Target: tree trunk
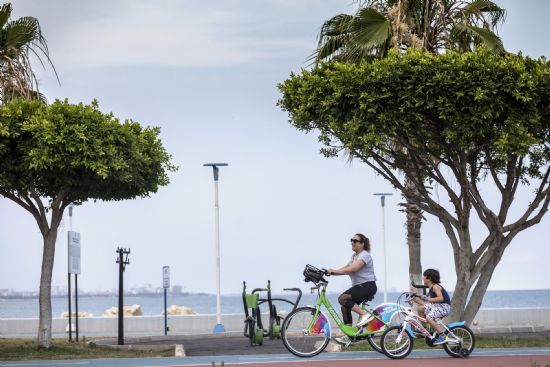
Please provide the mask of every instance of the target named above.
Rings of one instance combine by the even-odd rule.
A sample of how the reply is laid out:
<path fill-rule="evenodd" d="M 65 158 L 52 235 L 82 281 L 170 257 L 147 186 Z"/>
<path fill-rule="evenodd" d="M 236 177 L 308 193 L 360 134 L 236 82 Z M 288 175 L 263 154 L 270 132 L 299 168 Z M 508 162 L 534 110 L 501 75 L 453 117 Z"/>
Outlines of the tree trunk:
<path fill-rule="evenodd" d="M 407 219 L 407 242 L 409 253 L 409 273 L 410 281 L 416 284 L 422 284 L 421 246 L 421 237 L 422 211 L 410 201 L 408 201 L 406 213 Z M 417 289 L 411 287 L 411 291 L 417 292 Z"/>
<path fill-rule="evenodd" d="M 421 246 L 421 228 L 423 216 L 422 210 L 414 202 L 413 197 L 418 197 L 419 195 L 414 182 L 407 175 L 405 183 L 405 186 L 407 190 L 405 195 L 406 203 L 404 203 L 407 221 L 407 242 L 409 253 L 409 281 L 418 284 L 422 284 Z M 419 290 L 410 286 L 410 292 L 417 292 Z"/>
<path fill-rule="evenodd" d="M 38 348 L 50 349 L 52 345 L 52 317 L 51 294 L 51 283 L 54 263 L 55 247 L 58 226 L 52 227 L 43 237 L 44 246 L 41 273 L 39 296 L 39 317 L 38 340 Z"/>

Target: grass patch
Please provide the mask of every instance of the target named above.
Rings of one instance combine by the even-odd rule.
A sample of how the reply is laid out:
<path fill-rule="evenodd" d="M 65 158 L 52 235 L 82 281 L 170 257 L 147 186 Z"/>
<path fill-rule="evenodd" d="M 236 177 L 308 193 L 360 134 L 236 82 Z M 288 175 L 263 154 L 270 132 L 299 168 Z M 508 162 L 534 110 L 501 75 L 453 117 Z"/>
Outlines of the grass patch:
<path fill-rule="evenodd" d="M 530 347 L 550 347 L 550 337 L 531 337 L 527 338 L 515 337 L 490 337 L 476 336 L 476 344 L 475 348 L 507 348 Z M 353 345 L 346 349 L 346 351 L 371 351 L 372 349 L 366 341 L 361 343 Z M 425 339 L 417 338 L 414 341 L 414 349 L 431 349 L 431 347 L 427 346 L 424 340 Z M 544 367 L 550 367 L 549 365 Z"/>
<path fill-rule="evenodd" d="M 53 347 L 48 350 L 39 350 L 35 339 L 8 339 L 0 338 L 0 360 L 6 361 L 9 360 L 49 360 L 111 358 L 157 357 L 165 357 L 174 356 L 174 349 L 163 351 L 123 350 L 90 346 L 82 342 L 78 343 L 60 339 L 53 339 Z"/>

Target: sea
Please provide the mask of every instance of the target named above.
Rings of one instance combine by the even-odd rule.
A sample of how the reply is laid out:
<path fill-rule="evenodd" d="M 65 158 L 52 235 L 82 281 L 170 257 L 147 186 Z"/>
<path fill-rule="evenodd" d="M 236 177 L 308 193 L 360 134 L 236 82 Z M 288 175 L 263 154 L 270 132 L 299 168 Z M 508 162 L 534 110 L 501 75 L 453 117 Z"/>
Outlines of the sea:
<path fill-rule="evenodd" d="M 482 302 L 481 308 L 519 308 L 550 307 L 550 289 L 543 290 L 509 290 L 487 291 Z M 38 318 L 39 312 L 38 298 L 0 298 L 0 318 Z M 173 305 L 190 307 L 198 314 L 216 314 L 216 296 L 207 294 L 182 294 L 180 295 L 167 295 L 167 306 Z M 118 306 L 118 296 L 78 296 L 78 307 L 80 312 L 84 311 L 98 317 L 102 316 L 105 310 Z M 124 306 L 140 305 L 143 315 L 160 315 L 164 308 L 164 295 L 124 295 Z M 241 294 L 221 296 L 221 314 L 233 314 L 244 313 L 243 299 Z M 52 297 L 52 311 L 53 317 L 60 317 L 62 313 L 68 310 L 68 297 Z M 315 304 L 316 296 L 304 293 L 299 302 L 299 306 Z M 284 294 L 272 294 L 273 298 L 283 299 L 296 303 L 296 292 L 289 292 Z M 290 311 L 294 305 L 281 300 L 273 302 L 279 310 Z M 397 302 L 401 292 L 388 292 L 388 302 Z M 379 292 L 370 304 L 373 307 L 383 302 L 383 293 Z M 333 305 L 338 311 L 337 293 L 326 294 Z M 267 312 L 267 307 L 261 305 L 262 312 Z M 74 313 L 74 298 L 71 306 Z"/>

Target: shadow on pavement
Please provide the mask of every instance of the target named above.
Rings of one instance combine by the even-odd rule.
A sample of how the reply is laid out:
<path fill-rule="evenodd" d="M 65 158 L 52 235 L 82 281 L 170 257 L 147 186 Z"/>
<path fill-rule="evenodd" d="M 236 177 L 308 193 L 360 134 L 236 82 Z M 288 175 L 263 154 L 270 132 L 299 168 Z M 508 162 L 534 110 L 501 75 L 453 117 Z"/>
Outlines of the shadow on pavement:
<path fill-rule="evenodd" d="M 183 344 L 186 356 L 209 356 L 232 355 L 273 354 L 284 354 L 289 353 L 280 339 L 275 339 L 271 340 L 266 338 L 261 346 L 249 346 L 249 340 L 242 335 L 220 334 L 207 334 L 203 335 L 186 335 L 162 336 L 135 338 L 124 338 L 124 346 L 117 345 L 118 338 L 96 340 L 95 344 L 99 346 L 107 346 L 115 348 L 132 349 L 167 349 L 172 348 L 177 344 Z"/>

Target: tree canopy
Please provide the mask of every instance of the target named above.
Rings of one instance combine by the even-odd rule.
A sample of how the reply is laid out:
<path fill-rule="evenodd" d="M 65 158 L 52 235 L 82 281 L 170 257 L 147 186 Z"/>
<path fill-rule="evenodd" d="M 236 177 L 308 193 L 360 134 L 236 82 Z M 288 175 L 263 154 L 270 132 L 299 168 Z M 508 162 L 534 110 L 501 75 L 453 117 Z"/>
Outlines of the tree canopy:
<path fill-rule="evenodd" d="M 72 203 L 79 204 L 87 200 L 121 200 L 147 196 L 170 182 L 167 173 L 176 169 L 170 162 L 170 156 L 163 147 L 159 138 L 160 128 L 142 127 L 138 122 L 128 121 L 121 122 L 111 114 L 103 114 L 94 100 L 91 105 L 75 104 L 58 100 L 49 105 L 37 100 L 14 99 L 0 106 L 0 195 L 12 200 L 31 213 L 35 219 L 43 237 L 43 251 L 39 301 L 38 347 L 51 348 L 51 281 L 54 262 L 57 233 L 65 208 Z"/>
<path fill-rule="evenodd" d="M 77 104 L 57 100 L 50 105 L 35 101 L 16 100 L 0 106 L 0 192 L 18 196 L 31 192 L 39 196 L 52 198 L 63 194 L 65 203 L 85 201 L 89 199 L 120 200 L 146 196 L 169 182 L 166 172 L 173 168 L 169 162 L 169 156 L 158 139 L 159 128 L 141 127 L 138 122 L 130 121 L 121 122 L 111 114 L 103 114 L 94 100 L 91 105 Z"/>
<path fill-rule="evenodd" d="M 438 217 L 444 226 L 454 251 L 457 282 L 452 308 L 469 321 L 475 316 L 493 272 L 505 249 L 519 232 L 539 222 L 547 210 L 550 199 L 550 64 L 544 59 L 534 60 L 518 55 L 497 56 L 483 50 L 465 54 L 449 53 L 438 55 L 413 50 L 401 55 L 394 53 L 385 59 L 355 64 L 332 63 L 294 75 L 278 86 L 283 94 L 278 104 L 290 114 L 290 123 L 303 132 L 318 131 L 324 155 L 333 156 L 345 147 L 403 192 L 407 191 L 397 173 L 399 169 L 413 179 L 418 192 L 413 198 L 423 210 Z M 534 197 L 519 219 L 509 221 L 508 212 L 518 185 L 529 182 L 536 183 Z M 482 196 L 477 184 L 486 179 L 492 180 L 501 195 L 500 205 L 492 210 Z M 472 207 L 490 234 L 480 243 L 472 244 L 470 234 L 470 214 Z M 429 186 L 435 182 L 448 196 L 454 210 L 450 211 L 433 198 Z M 474 293 L 465 310 L 467 295 L 475 282 Z"/>

